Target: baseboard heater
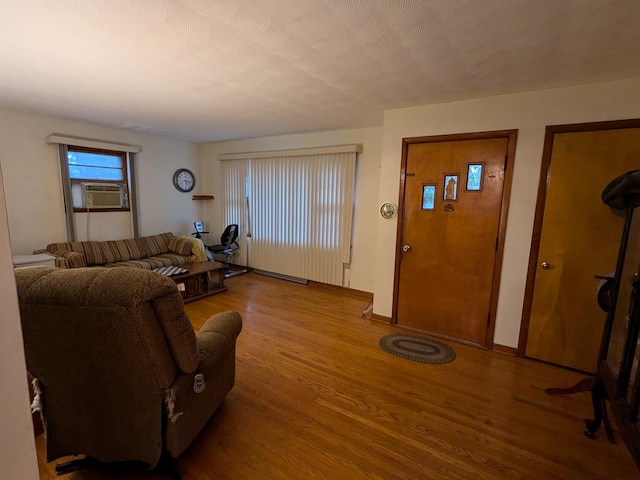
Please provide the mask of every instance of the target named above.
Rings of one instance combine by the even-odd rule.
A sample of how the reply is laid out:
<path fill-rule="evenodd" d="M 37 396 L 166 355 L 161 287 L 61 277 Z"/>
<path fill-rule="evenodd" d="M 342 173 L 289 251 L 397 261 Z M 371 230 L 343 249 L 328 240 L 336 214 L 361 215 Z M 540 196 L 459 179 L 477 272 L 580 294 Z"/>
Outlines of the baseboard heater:
<path fill-rule="evenodd" d="M 252 272 L 281 279 L 305 285 L 308 284 L 308 279 L 301 278 L 277 273 L 256 269 Z"/>

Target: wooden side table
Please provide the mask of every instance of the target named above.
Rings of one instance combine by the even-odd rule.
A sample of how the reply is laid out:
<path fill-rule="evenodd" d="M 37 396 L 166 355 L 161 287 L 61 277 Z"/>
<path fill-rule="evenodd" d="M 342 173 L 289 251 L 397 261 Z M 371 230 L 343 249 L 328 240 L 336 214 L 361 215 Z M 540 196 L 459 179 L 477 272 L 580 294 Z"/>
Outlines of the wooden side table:
<path fill-rule="evenodd" d="M 190 263 L 179 266 L 189 270 L 188 272 L 170 277 L 178 285 L 182 292 L 183 298 L 185 303 L 193 301 L 226 291 L 228 289 L 224 284 L 226 266 L 222 263 L 205 261 L 203 262 Z M 185 287 L 180 288 L 181 284 Z"/>

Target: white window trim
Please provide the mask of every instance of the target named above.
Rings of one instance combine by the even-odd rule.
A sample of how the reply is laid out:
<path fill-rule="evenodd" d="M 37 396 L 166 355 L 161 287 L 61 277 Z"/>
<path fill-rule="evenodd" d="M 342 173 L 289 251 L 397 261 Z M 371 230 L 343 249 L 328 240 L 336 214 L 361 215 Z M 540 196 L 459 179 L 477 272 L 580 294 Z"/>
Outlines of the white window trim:
<path fill-rule="evenodd" d="M 53 133 L 44 138 L 46 143 L 57 145 L 65 209 L 65 215 L 67 230 L 67 241 L 72 242 L 76 241 L 75 215 L 72 207 L 73 203 L 71 188 L 71 180 L 69 174 L 67 152 L 68 154 L 68 146 L 93 148 L 127 153 L 128 171 L 129 211 L 131 218 L 133 234 L 136 239 L 139 235 L 139 219 L 137 201 L 136 154 L 142 151 L 142 147 L 138 145 L 124 144 L 61 134 Z"/>
<path fill-rule="evenodd" d="M 132 153 L 140 153 L 142 150 L 141 145 L 123 144 L 92 139 L 52 133 L 45 138 L 46 144 L 60 144 L 80 147 L 84 147 L 107 150 Z"/>
<path fill-rule="evenodd" d="M 362 144 L 352 144 L 350 145 L 342 145 L 336 146 L 318 147 L 302 149 L 283 150 L 273 151 L 251 152 L 218 154 L 217 159 L 221 161 L 228 160 L 271 158 L 278 158 L 294 156 L 304 156 L 343 153 L 362 153 Z"/>

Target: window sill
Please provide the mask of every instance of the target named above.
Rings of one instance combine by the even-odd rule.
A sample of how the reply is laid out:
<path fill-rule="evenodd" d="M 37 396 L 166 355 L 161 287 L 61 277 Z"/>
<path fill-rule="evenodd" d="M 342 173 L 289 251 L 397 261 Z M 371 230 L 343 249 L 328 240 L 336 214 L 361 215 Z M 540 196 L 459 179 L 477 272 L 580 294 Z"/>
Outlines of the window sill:
<path fill-rule="evenodd" d="M 129 212 L 131 208 L 92 208 L 90 209 L 77 207 L 73 207 L 73 212 L 76 213 L 80 213 L 84 212 L 86 213 L 115 212 Z"/>

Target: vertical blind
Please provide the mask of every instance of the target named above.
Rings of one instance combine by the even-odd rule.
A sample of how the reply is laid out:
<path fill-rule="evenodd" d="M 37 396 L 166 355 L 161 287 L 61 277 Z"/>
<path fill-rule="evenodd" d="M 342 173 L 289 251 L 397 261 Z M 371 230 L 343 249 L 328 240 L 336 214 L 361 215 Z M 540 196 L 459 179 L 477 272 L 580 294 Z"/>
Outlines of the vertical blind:
<path fill-rule="evenodd" d="M 222 161 L 223 199 L 223 224 L 237 223 L 241 226 L 240 261 L 253 268 L 334 285 L 343 285 L 344 264 L 349 264 L 350 260 L 356 157 L 354 152 L 348 152 L 254 158 Z"/>
<path fill-rule="evenodd" d="M 247 198 L 246 191 L 249 160 L 235 160 L 233 161 L 222 162 L 221 167 L 222 192 L 221 197 L 223 207 L 221 231 L 229 224 L 235 224 L 239 225 L 240 233 L 237 239 L 239 247 L 235 262 L 242 265 L 249 265 L 248 260 L 247 237 L 249 231 L 247 223 L 248 218 L 247 211 Z"/>

